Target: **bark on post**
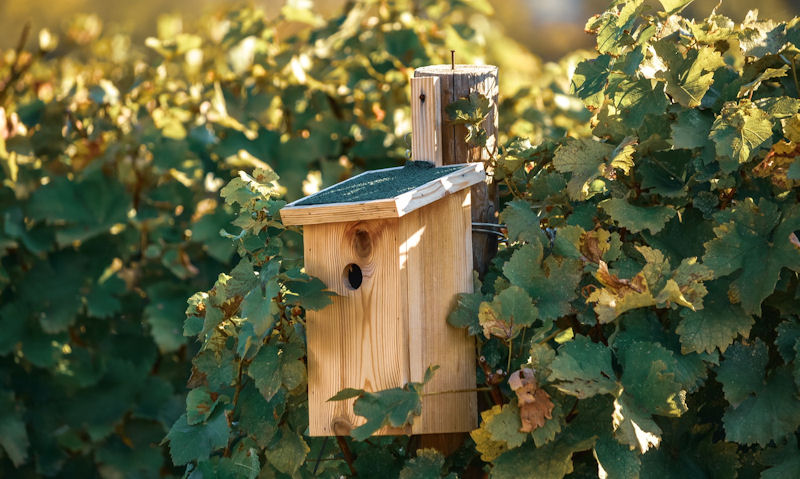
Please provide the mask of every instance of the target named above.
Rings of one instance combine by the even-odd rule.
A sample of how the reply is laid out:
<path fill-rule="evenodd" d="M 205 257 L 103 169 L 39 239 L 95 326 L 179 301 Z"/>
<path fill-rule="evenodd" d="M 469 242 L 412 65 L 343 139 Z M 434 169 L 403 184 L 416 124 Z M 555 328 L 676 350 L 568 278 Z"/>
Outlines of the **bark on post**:
<path fill-rule="evenodd" d="M 441 118 L 442 124 L 441 139 L 442 161 L 444 165 L 489 160 L 489 151 L 495 152 L 497 147 L 498 114 L 497 110 L 498 92 L 498 67 L 489 65 L 433 65 L 417 68 L 414 77 L 438 77 L 441 91 Z M 491 110 L 483 125 L 487 133 L 487 148 L 472 147 L 465 140 L 468 130 L 462 125 L 453 125 L 445 110 L 449 104 L 476 91 L 489 98 Z M 495 213 L 497 209 L 496 186 L 484 183 L 472 187 L 472 222 L 491 223 L 496 222 Z M 482 277 L 486 271 L 489 263 L 496 251 L 497 243 L 494 237 L 490 235 L 473 233 L 473 265 Z"/>

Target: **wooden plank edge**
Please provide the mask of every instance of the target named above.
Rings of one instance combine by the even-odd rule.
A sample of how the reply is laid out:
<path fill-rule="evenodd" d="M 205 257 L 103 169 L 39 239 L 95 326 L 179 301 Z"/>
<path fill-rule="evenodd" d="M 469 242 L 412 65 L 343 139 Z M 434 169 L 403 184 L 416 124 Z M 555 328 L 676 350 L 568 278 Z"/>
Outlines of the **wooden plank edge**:
<path fill-rule="evenodd" d="M 286 206 L 279 211 L 283 225 L 299 225 L 333 223 L 338 222 L 391 218 L 399 217 L 396 204 L 393 198 L 372 200 L 356 202 L 298 206 Z"/>

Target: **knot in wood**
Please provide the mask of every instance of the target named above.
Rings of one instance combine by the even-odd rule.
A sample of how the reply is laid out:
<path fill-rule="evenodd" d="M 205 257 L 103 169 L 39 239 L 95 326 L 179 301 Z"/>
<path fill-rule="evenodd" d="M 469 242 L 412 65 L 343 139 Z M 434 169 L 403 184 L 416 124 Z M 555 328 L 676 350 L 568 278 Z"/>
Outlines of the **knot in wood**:
<path fill-rule="evenodd" d="M 372 251 L 372 241 L 369 233 L 366 230 L 360 229 L 356 231 L 356 232 L 353 238 L 353 247 L 356 255 L 362 258 L 367 258 L 371 255 Z"/>

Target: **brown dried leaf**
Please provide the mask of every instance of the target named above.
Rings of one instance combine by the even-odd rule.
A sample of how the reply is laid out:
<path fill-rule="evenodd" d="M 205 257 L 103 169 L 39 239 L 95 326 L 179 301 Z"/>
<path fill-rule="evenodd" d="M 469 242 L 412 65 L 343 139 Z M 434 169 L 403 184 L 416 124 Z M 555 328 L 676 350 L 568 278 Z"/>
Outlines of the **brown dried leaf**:
<path fill-rule="evenodd" d="M 520 432 L 530 432 L 543 426 L 547 419 L 551 419 L 554 405 L 550 398 L 549 394 L 543 389 L 539 388 L 535 376 L 535 372 L 529 368 L 524 368 L 519 371 L 514 372 L 509 379 L 509 385 L 517 396 L 520 412 L 520 418 L 522 425 Z"/>
<path fill-rule="evenodd" d="M 775 186 L 785 189 L 789 189 L 797 185 L 798 181 L 787 178 L 788 169 L 800 154 L 800 144 L 781 140 L 774 145 L 763 161 L 753 168 L 753 173 L 755 177 L 769 178 Z"/>
<path fill-rule="evenodd" d="M 611 235 L 608 231 L 600 229 L 596 231 L 588 231 L 582 235 L 580 246 L 580 250 L 587 260 L 594 263 L 599 263 L 602 259 L 603 255 L 611 248 L 609 241 Z"/>

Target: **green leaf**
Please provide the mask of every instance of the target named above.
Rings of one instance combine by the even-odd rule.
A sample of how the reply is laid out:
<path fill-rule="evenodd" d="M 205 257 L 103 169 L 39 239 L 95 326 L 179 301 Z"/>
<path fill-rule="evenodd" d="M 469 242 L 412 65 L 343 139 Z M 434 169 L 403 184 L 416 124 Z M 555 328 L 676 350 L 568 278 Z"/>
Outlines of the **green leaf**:
<path fill-rule="evenodd" d="M 304 462 L 310 449 L 301 435 L 293 431 L 286 427 L 282 427 L 280 439 L 274 447 L 267 448 L 265 452 L 266 459 L 279 471 L 289 475 L 294 475 Z"/>
<path fill-rule="evenodd" d="M 748 346 L 740 342 L 736 343 L 727 350 L 717 372 L 717 380 L 722 384 L 725 397 L 733 406 L 737 406 L 750 396 L 761 390 L 764 384 L 765 368 L 768 361 L 768 353 L 766 345 L 760 339 L 756 339 L 752 345 Z"/>
<path fill-rule="evenodd" d="M 753 317 L 742 310 L 741 306 L 731 303 L 727 295 L 728 283 L 721 281 L 714 281 L 706 284 L 709 292 L 703 300 L 703 309 L 693 310 L 685 308 L 680 311 L 682 319 L 675 331 L 680 337 L 682 352 L 713 353 L 717 348 L 721 352 L 725 352 L 727 347 L 740 335 L 746 338 L 754 321 Z"/>
<path fill-rule="evenodd" d="M 99 170 L 78 181 L 72 182 L 65 177 L 59 176 L 37 190 L 31 199 L 28 212 L 31 218 L 61 225 L 56 232 L 56 241 L 62 248 L 75 242 L 83 242 L 99 234 L 107 232 L 117 223 L 123 224 L 127 223 L 127 214 L 130 208 L 130 200 L 125 193 L 125 188 L 114 179 L 106 178 Z"/>
<path fill-rule="evenodd" d="M 165 439 L 169 444 L 170 454 L 175 465 L 183 465 L 193 461 L 207 460 L 212 452 L 228 444 L 228 438 L 230 429 L 224 412 L 220 409 L 205 423 L 193 425 L 188 424 L 187 415 L 182 415 L 173 425 Z"/>
<path fill-rule="evenodd" d="M 520 418 L 520 409 L 514 404 L 506 404 L 501 407 L 500 412 L 491 416 L 482 423 L 481 427 L 485 429 L 494 441 L 505 442 L 508 448 L 515 448 L 520 446 L 527 439 L 528 435 L 520 431 L 522 424 Z"/>
<path fill-rule="evenodd" d="M 644 411 L 628 396 L 623 394 L 615 400 L 614 405 L 613 422 L 614 436 L 620 442 L 636 449 L 641 453 L 645 453 L 653 447 L 658 447 L 661 442 L 662 430 L 653 419 L 651 414 Z"/>
<path fill-rule="evenodd" d="M 247 373 L 255 382 L 256 387 L 267 401 L 271 400 L 282 384 L 280 372 L 280 350 L 277 345 L 269 344 L 261 348 L 248 367 Z"/>
<path fill-rule="evenodd" d="M 338 401 L 350 399 L 358 397 L 364 394 L 366 392 L 361 389 L 348 388 L 344 388 L 332 397 L 326 401 Z"/>
<path fill-rule="evenodd" d="M 575 433 L 570 434 L 564 433 L 555 440 L 541 447 L 535 447 L 532 442 L 528 441 L 520 447 L 512 449 L 502 454 L 495 461 L 489 477 L 493 479 L 516 479 L 521 478 L 560 479 L 573 471 L 572 454 L 578 451 L 589 449 L 595 441 L 593 437 L 585 438 Z"/>
<path fill-rule="evenodd" d="M 762 461 L 770 467 L 762 472 L 760 479 L 779 479 L 793 477 L 800 477 L 800 451 L 796 438 L 790 438 L 785 445 L 778 446 L 777 448 L 765 450 L 762 455 Z"/>
<path fill-rule="evenodd" d="M 457 295 L 455 307 L 448 315 L 447 320 L 450 325 L 459 328 L 466 328 L 470 335 L 479 335 L 483 330 L 479 320 L 479 308 L 481 303 L 485 298 L 479 293 L 462 293 Z M 480 286 L 475 290 L 480 291 Z"/>
<path fill-rule="evenodd" d="M 516 335 L 522 327 L 531 326 L 536 321 L 538 312 L 531 299 L 525 291 L 517 286 L 511 285 L 495 297 L 492 302 L 482 304 L 479 311 L 479 321 L 487 338 L 493 335 L 506 339 Z"/>
<path fill-rule="evenodd" d="M 670 104 L 665 94 L 663 83 L 645 79 L 638 80 L 625 80 L 617 85 L 613 97 L 614 103 L 618 111 L 617 113 L 627 128 L 634 130 L 642 126 L 646 115 L 662 115 Z"/>
<path fill-rule="evenodd" d="M 600 476 L 612 478 L 638 478 L 641 466 L 641 461 L 637 453 L 627 445 L 619 443 L 610 433 L 606 433 L 599 436 L 593 451 L 596 460 L 601 471 Z"/>
<path fill-rule="evenodd" d="M 659 0 L 665 12 L 670 15 L 678 13 L 684 9 L 687 6 L 695 0 Z"/>
<path fill-rule="evenodd" d="M 319 310 L 324 308 L 332 303 L 332 298 L 335 294 L 327 289 L 324 283 L 319 278 L 312 278 L 307 281 L 288 281 L 285 283 L 291 294 L 287 294 L 286 300 L 292 304 L 297 304 L 308 310 Z"/>
<path fill-rule="evenodd" d="M 186 420 L 189 425 L 195 425 L 208 419 L 211 414 L 220 400 L 217 394 L 213 394 L 206 388 L 201 387 L 190 390 L 186 398 Z"/>
<path fill-rule="evenodd" d="M 251 435 L 261 447 L 268 447 L 279 428 L 279 423 L 285 407 L 285 394 L 281 391 L 274 395 L 271 401 L 267 401 L 254 386 L 252 382 L 248 382 L 241 391 L 238 406 L 240 427 Z"/>
<path fill-rule="evenodd" d="M 588 59 L 581 62 L 576 66 L 570 85 L 570 93 L 582 99 L 589 106 L 597 108 L 601 105 L 603 96 L 602 94 L 611 72 L 610 65 L 612 56 L 604 54 L 592 59 Z"/>
<path fill-rule="evenodd" d="M 668 206 L 661 206 L 643 207 L 631 205 L 626 199 L 617 198 L 610 198 L 599 203 L 599 206 L 618 224 L 634 233 L 640 232 L 646 229 L 653 234 L 660 232 L 669 220 L 676 215 L 676 210 Z"/>
<path fill-rule="evenodd" d="M 736 407 L 732 406 L 727 409 L 723 417 L 723 421 L 727 439 L 744 445 L 755 444 L 766 446 L 772 441 L 779 441 L 796 431 L 800 424 L 800 403 L 797 399 L 798 392 L 790 371 L 785 367 L 779 367 L 773 373 L 766 383 L 757 390 L 754 396 L 749 397 Z"/>
<path fill-rule="evenodd" d="M 15 401 L 14 393 L 10 391 L 0 393 L 0 444 L 8 456 L 15 467 L 19 467 L 27 461 L 28 456 L 29 440 L 25 425 L 23 421 L 21 411 L 22 407 Z"/>
<path fill-rule="evenodd" d="M 272 297 L 264 297 L 260 288 L 255 288 L 245 295 L 244 299 L 241 306 L 243 318 L 253 325 L 254 334 L 258 337 L 260 337 L 269 331 L 274 326 L 279 307 L 272 301 Z"/>
<path fill-rule="evenodd" d="M 721 170 L 725 173 L 730 173 L 736 171 L 740 165 L 752 159 L 759 150 L 769 146 L 772 135 L 772 122 L 766 113 L 755 105 L 744 99 L 741 103 L 727 102 L 713 124 L 709 137 L 714 141 L 717 155 Z"/>
<path fill-rule="evenodd" d="M 583 200 L 589 198 L 598 192 L 592 183 L 606 171 L 606 160 L 613 151 L 613 146 L 590 139 L 581 139 L 567 138 L 566 142 L 556 150 L 553 159 L 553 164 L 557 171 L 572 174 L 567 186 L 567 190 L 571 199 L 576 200 Z"/>
<path fill-rule="evenodd" d="M 571 309 L 570 302 L 573 298 L 581 277 L 581 261 L 565 258 L 561 259 L 551 256 L 542 261 L 544 252 L 541 243 L 537 242 L 523 246 L 514 252 L 509 260 L 503 268 L 503 273 L 513 285 L 518 286 L 527 292 L 533 300 L 538 311 L 538 317 L 543 320 L 553 320 L 570 313 Z"/>
<path fill-rule="evenodd" d="M 607 394 L 614 393 L 617 389 L 616 377 L 611 362 L 611 350 L 602 344 L 594 343 L 585 336 L 579 335 L 575 339 L 560 346 L 557 355 L 550 366 L 552 372 L 549 377 L 549 381 L 556 382 L 555 386 L 560 390 L 568 394 L 584 399 L 599 394 Z"/>
<path fill-rule="evenodd" d="M 363 441 L 384 426 L 401 427 L 412 422 L 414 417 L 421 414 L 421 397 L 415 389 L 408 390 L 401 388 L 394 388 L 373 393 L 366 392 L 355 401 L 353 408 L 354 413 L 365 418 L 366 423 L 352 430 L 351 435 L 355 440 Z"/>
<path fill-rule="evenodd" d="M 714 228 L 715 239 L 705 243 L 706 251 L 702 262 L 714 271 L 716 277 L 722 277 L 736 273 L 728 295 L 734 302 L 738 300 L 746 313 L 760 315 L 762 301 L 774 291 L 782 269 L 785 267 L 800 272 L 800 250 L 792 244 L 790 236 L 800 228 L 800 208 L 792 206 L 780 213 L 776 205 L 766 200 L 761 200 L 757 207 L 751 199 L 747 198 L 730 209 L 720 212 L 715 217 L 720 224 Z M 741 254 L 745 250 L 749 254 Z"/>
<path fill-rule="evenodd" d="M 500 219 L 508 228 L 508 238 L 512 241 L 531 242 L 542 241 L 546 238 L 539 224 L 539 218 L 534 212 L 529 203 L 523 200 L 516 199 L 508 203 L 501 214 Z"/>
<path fill-rule="evenodd" d="M 679 416 L 687 410 L 685 402 L 685 391 L 682 384 L 678 381 L 676 368 L 677 364 L 672 353 L 658 343 L 639 341 L 632 341 L 627 344 L 621 344 L 619 349 L 620 361 L 623 369 L 621 380 L 625 395 L 633 399 L 633 403 L 627 402 L 642 412 L 667 416 Z"/>
<path fill-rule="evenodd" d="M 644 5 L 644 0 L 627 0 L 620 2 L 614 2 L 609 10 L 600 15 L 596 15 L 588 20 L 584 30 L 597 35 L 597 51 L 603 54 L 620 55 L 625 48 L 633 45 L 634 40 L 630 33 L 634 30 L 635 22 Z"/>
<path fill-rule="evenodd" d="M 400 472 L 399 479 L 436 478 L 441 476 L 442 467 L 444 466 L 445 458 L 441 453 L 434 449 L 418 449 L 416 453 L 416 457 L 409 460 Z"/>
<path fill-rule="evenodd" d="M 702 147 L 706 145 L 709 139 L 709 135 L 714 121 L 714 116 L 701 110 L 693 109 L 684 109 L 678 113 L 676 121 L 672 123 L 671 127 L 672 135 L 672 141 L 675 148 L 693 149 Z"/>
<path fill-rule="evenodd" d="M 714 82 L 714 71 L 724 66 L 721 55 L 713 48 L 709 47 L 688 50 L 684 57 L 672 41 L 665 39 L 654 44 L 655 51 L 666 65 L 666 69 L 658 72 L 656 76 L 666 81 L 666 93 L 684 107 L 691 108 L 699 106 L 703 97 Z"/>

